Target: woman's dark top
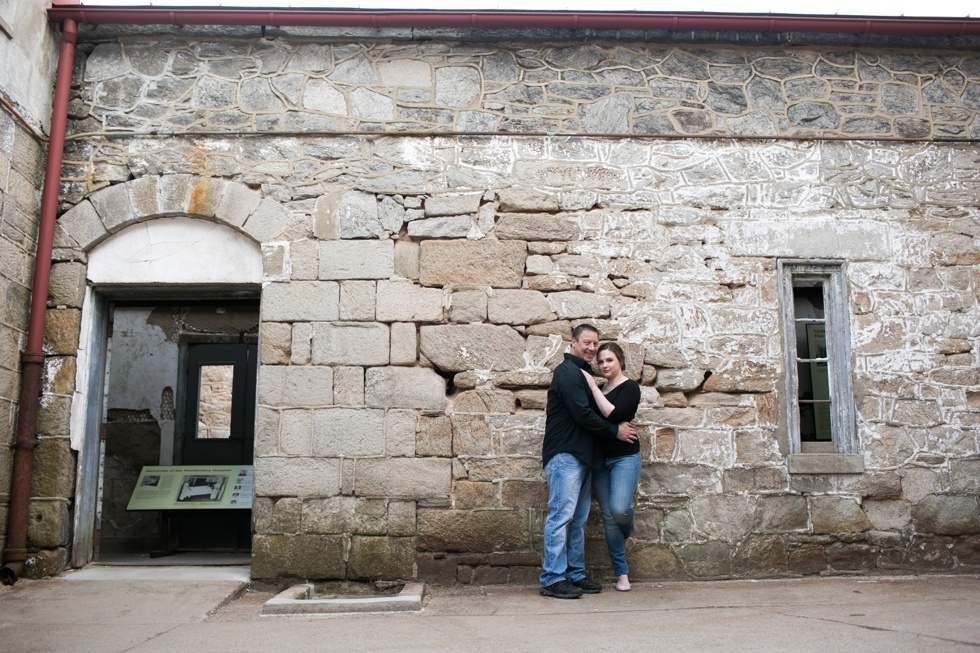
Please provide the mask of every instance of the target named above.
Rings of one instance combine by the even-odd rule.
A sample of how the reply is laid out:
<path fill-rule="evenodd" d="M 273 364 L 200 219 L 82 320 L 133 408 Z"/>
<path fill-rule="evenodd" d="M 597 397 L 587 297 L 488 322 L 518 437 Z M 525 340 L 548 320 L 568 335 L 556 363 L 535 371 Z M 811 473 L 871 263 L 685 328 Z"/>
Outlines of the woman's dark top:
<path fill-rule="evenodd" d="M 617 424 L 634 420 L 639 403 L 641 394 L 639 385 L 630 378 L 618 385 L 604 396 L 614 405 L 614 410 L 606 417 L 607 421 Z M 597 442 L 601 449 L 603 456 L 607 458 L 631 455 L 640 452 L 639 442 L 627 443 L 617 439 L 597 438 Z"/>

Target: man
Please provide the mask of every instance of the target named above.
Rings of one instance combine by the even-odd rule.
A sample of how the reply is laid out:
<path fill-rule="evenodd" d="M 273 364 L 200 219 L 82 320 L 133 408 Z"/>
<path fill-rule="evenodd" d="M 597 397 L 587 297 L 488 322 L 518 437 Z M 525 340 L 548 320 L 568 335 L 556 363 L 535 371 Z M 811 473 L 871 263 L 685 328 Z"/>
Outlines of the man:
<path fill-rule="evenodd" d="M 635 430 L 630 423 L 610 424 L 598 412 L 581 370 L 591 371 L 590 364 L 600 343 L 597 328 L 587 324 L 580 324 L 573 329 L 571 344 L 561 364 L 555 369 L 547 398 L 545 435 L 543 444 L 542 459 L 549 492 L 548 512 L 544 528 L 544 558 L 540 592 L 543 596 L 566 599 L 578 598 L 584 593 L 599 593 L 602 586 L 585 577 L 584 527 L 590 510 L 591 470 L 597 464 L 594 437 L 608 437 L 630 442 L 636 441 Z"/>

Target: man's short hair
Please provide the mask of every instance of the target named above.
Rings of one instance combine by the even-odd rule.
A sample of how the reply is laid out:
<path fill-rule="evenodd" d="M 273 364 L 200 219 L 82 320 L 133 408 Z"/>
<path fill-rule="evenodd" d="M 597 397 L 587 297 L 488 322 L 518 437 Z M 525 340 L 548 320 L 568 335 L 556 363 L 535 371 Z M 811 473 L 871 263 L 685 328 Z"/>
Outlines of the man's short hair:
<path fill-rule="evenodd" d="M 572 329 L 571 335 L 573 340 L 578 340 L 580 335 L 585 331 L 590 331 L 594 333 L 598 336 L 599 332 L 597 328 L 590 324 L 586 323 L 583 323 L 576 326 Z"/>

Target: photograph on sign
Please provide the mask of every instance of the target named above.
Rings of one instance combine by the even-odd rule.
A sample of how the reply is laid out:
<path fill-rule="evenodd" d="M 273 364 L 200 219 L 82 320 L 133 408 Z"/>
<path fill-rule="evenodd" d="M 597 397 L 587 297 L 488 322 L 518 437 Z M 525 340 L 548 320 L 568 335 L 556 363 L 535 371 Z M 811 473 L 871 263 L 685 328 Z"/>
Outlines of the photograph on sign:
<path fill-rule="evenodd" d="M 226 475 L 214 476 L 184 476 L 180 492 L 177 498 L 178 501 L 191 501 L 220 503 L 228 479 Z"/>

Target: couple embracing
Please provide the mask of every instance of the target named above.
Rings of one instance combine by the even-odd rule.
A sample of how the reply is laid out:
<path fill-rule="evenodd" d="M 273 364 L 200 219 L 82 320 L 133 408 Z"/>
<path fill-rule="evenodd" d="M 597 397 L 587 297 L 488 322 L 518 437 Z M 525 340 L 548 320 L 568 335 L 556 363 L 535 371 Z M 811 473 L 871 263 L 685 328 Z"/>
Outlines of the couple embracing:
<path fill-rule="evenodd" d="M 639 480 L 641 457 L 633 423 L 640 397 L 639 386 L 624 375 L 625 361 L 622 349 L 614 343 L 599 344 L 598 329 L 583 323 L 573 329 L 571 344 L 561 364 L 555 369 L 547 397 L 545 433 L 542 458 L 549 494 L 543 545 L 544 551 L 540 593 L 544 596 L 567 599 L 601 591 L 601 585 L 587 578 L 585 572 L 584 530 L 590 508 L 591 494 L 594 490 L 601 509 L 606 540 L 617 581 L 617 590 L 630 590 L 624 544 L 633 529 L 632 498 Z M 598 353 L 599 370 L 607 380 L 602 390 L 596 386 L 590 365 Z"/>

